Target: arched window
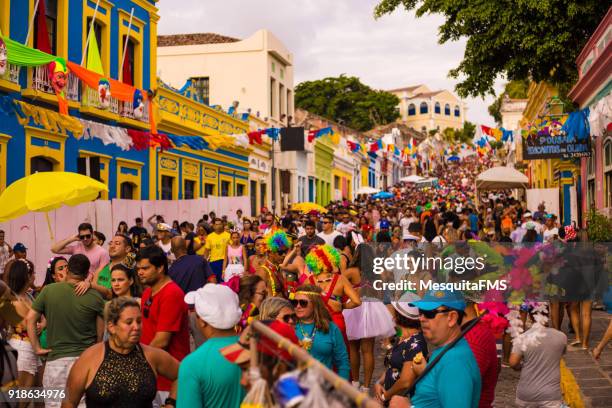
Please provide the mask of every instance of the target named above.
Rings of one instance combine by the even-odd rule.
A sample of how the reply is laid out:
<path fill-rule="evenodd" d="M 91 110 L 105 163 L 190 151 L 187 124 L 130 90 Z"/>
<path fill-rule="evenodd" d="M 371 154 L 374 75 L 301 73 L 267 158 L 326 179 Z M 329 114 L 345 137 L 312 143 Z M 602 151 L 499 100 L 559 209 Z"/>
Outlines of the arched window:
<path fill-rule="evenodd" d="M 441 106 L 439 102 L 436 102 L 435 105 L 435 112 L 436 114 L 440 114 L 441 112 Z"/>
<path fill-rule="evenodd" d="M 46 157 L 42 156 L 35 156 L 30 159 L 30 170 L 31 174 L 39 172 L 52 172 L 54 169 L 54 162 L 50 159 Z"/>
<path fill-rule="evenodd" d="M 460 117 L 460 109 L 458 105 L 455 105 L 454 112 L 454 116 L 456 117 Z"/>
<path fill-rule="evenodd" d="M 445 104 L 444 113 L 445 115 L 449 116 L 451 115 L 451 111 L 450 106 L 449 104 Z"/>
<path fill-rule="evenodd" d="M 408 107 L 408 115 L 410 116 L 414 116 L 416 114 L 416 110 L 415 105 L 411 103 Z"/>
<path fill-rule="evenodd" d="M 426 102 L 422 102 L 420 105 L 420 114 L 427 114 L 428 112 L 428 104 Z"/>
<path fill-rule="evenodd" d="M 133 199 L 134 193 L 134 184 L 129 182 L 122 182 L 120 186 L 120 198 L 123 199 Z"/>

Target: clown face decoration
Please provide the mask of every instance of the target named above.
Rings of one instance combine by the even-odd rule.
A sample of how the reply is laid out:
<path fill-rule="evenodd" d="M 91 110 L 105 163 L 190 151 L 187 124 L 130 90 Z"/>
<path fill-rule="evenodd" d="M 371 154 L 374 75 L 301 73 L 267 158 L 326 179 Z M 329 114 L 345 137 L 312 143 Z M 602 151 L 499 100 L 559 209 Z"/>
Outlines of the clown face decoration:
<path fill-rule="evenodd" d="M 49 74 L 51 82 L 51 85 L 55 93 L 59 95 L 63 95 L 64 88 L 66 87 L 68 78 L 68 70 L 65 62 L 61 59 L 57 59 L 59 60 L 54 61 L 49 64 Z"/>
<path fill-rule="evenodd" d="M 144 112 L 143 94 L 142 93 L 139 89 L 136 89 L 134 93 L 133 100 L 133 114 L 136 119 L 142 119 Z"/>
<path fill-rule="evenodd" d="M 2 76 L 6 73 L 7 65 L 7 53 L 6 46 L 3 40 L 0 37 L 0 76 Z"/>
<path fill-rule="evenodd" d="M 101 108 L 106 109 L 110 107 L 111 92 L 110 91 L 110 82 L 106 79 L 102 78 L 99 82 L 98 88 L 99 102 Z"/>

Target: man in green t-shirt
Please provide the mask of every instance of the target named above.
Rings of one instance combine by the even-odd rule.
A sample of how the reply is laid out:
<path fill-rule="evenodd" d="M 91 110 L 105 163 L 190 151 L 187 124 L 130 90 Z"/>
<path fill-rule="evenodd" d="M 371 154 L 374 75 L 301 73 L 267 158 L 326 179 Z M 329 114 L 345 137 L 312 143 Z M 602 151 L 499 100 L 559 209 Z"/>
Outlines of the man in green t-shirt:
<path fill-rule="evenodd" d="M 123 262 L 125 264 L 129 253 L 132 251 L 132 242 L 128 235 L 117 233 L 109 243 L 109 248 L 108 252 L 111 261 L 95 273 L 91 281 L 85 280 L 80 289 L 85 290 L 90 287 L 100 292 L 105 299 L 112 299 L 111 274 L 112 267 Z M 77 294 L 81 294 L 81 290 L 77 290 Z"/>
<path fill-rule="evenodd" d="M 43 378 L 43 387 L 50 389 L 64 389 L 70 369 L 83 351 L 93 344 L 102 340 L 104 329 L 103 313 L 104 307 L 104 301 L 100 293 L 95 290 L 89 289 L 81 296 L 76 295 L 74 288 L 88 276 L 90 263 L 86 255 L 78 254 L 72 256 L 68 263 L 67 281 L 47 285 L 33 302 L 32 307 L 27 317 L 27 325 L 28 335 L 35 353 L 40 356 L 47 355 L 47 361 Z M 47 341 L 49 349 L 41 348 L 36 326 L 43 314 L 46 318 L 47 324 Z M 45 405 L 49 407 L 60 407 L 60 402 Z"/>

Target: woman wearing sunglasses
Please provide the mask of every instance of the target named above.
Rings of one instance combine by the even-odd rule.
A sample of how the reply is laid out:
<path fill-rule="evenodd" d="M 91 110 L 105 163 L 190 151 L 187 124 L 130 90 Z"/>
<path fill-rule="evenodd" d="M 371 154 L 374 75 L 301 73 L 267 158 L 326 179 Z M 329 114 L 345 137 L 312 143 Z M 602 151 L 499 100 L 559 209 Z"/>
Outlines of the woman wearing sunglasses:
<path fill-rule="evenodd" d="M 355 308 L 361 306 L 361 299 L 358 293 L 347 279 L 339 273 L 340 257 L 340 253 L 333 247 L 329 245 L 320 245 L 311 248 L 305 259 L 306 265 L 310 273 L 307 277 L 310 283 L 319 287 L 322 291 L 322 301 L 329 313 L 332 320 L 340 330 L 343 336 L 347 350 L 348 348 L 348 339 L 346 335 L 346 326 L 342 310 Z"/>
<path fill-rule="evenodd" d="M 297 316 L 293 305 L 288 299 L 277 297 L 272 297 L 264 300 L 260 307 L 260 320 L 277 320 L 293 326 L 297 323 Z"/>
<path fill-rule="evenodd" d="M 301 347 L 308 351 L 315 359 L 331 369 L 335 368 L 339 376 L 348 380 L 350 371 L 349 358 L 346 346 L 341 332 L 337 325 L 331 321 L 331 317 L 324 303 L 321 288 L 314 285 L 301 285 L 296 291 L 295 298 L 291 301 L 295 308 L 296 315 L 298 319 L 295 329 Z"/>
<path fill-rule="evenodd" d="M 251 320 L 258 317 L 260 313 L 260 308 L 262 303 L 267 296 L 265 281 L 258 275 L 248 275 L 240 277 L 236 276 L 229 281 L 228 282 L 228 286 L 238 294 L 240 307 L 243 312 L 243 314 L 239 324 L 243 330 L 251 321 Z M 237 282 L 238 284 L 238 288 L 234 287 Z"/>

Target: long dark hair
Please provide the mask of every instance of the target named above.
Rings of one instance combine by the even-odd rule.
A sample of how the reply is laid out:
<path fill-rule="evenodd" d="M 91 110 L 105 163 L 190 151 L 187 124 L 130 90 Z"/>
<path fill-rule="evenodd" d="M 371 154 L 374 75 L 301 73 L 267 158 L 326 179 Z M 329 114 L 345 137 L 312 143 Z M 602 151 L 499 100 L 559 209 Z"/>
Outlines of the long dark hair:
<path fill-rule="evenodd" d="M 44 279 L 43 287 L 50 284 L 55 283 L 54 275 L 55 267 L 58 262 L 62 260 L 67 262 L 66 258 L 65 258 L 61 256 L 57 256 L 52 259 L 46 271 L 45 281 Z"/>
<path fill-rule="evenodd" d="M 112 271 L 119 270 L 124 272 L 127 278 L 132 280 L 132 284 L 130 287 L 130 295 L 133 297 L 141 297 L 142 293 L 142 289 L 136 276 L 136 273 L 134 269 L 130 268 L 125 265 L 120 263 L 115 265 L 111 269 L 111 278 L 112 276 Z M 111 288 L 113 298 L 118 297 Z"/>
<path fill-rule="evenodd" d="M 16 293 L 20 293 L 24 288 L 28 286 L 29 280 L 31 275 L 30 266 L 26 261 L 17 260 L 11 264 L 11 268 L 8 272 L 8 277 L 7 282 L 9 287 L 12 291 Z"/>

